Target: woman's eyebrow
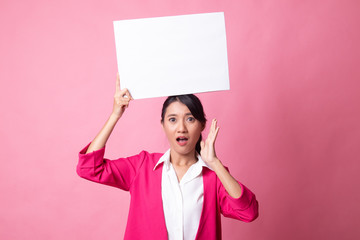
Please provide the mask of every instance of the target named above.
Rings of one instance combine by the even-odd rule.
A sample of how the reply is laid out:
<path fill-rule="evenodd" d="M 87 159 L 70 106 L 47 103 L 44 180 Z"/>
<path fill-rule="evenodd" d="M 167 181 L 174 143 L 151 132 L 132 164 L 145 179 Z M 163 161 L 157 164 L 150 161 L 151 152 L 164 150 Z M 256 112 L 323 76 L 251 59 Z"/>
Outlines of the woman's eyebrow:
<path fill-rule="evenodd" d="M 172 113 L 167 115 L 165 116 L 167 117 L 178 116 L 178 114 Z M 192 115 L 192 114 L 190 111 L 189 113 L 185 113 L 185 117 L 186 116 Z"/>

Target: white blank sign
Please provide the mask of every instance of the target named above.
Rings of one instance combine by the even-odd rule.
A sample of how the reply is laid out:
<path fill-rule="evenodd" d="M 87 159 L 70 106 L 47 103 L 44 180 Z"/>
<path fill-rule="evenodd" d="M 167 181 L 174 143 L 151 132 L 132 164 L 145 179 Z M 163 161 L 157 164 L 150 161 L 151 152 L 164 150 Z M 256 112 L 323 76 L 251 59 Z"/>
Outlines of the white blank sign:
<path fill-rule="evenodd" d="M 208 13 L 163 17 L 127 20 L 114 21 L 114 28 L 118 68 L 121 88 L 128 88 L 134 99 L 157 97 L 222 90 L 230 90 L 229 81 L 226 39 L 224 13 Z"/>

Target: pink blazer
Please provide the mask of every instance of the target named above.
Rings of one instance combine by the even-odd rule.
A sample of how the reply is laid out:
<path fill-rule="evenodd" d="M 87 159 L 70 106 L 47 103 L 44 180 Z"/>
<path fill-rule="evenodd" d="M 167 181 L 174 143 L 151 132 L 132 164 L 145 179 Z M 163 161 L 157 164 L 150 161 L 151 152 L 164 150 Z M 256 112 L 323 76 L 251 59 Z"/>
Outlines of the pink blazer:
<path fill-rule="evenodd" d="M 168 239 L 163 210 L 161 192 L 162 163 L 154 171 L 153 169 L 159 159 L 164 154 L 158 153 L 150 153 L 143 151 L 137 155 L 129 157 L 112 160 L 104 159 L 105 147 L 99 150 L 86 154 L 85 153 L 89 145 L 79 152 L 79 161 L 77 167 L 77 172 L 80 177 L 99 183 L 119 188 L 130 192 L 131 198 L 129 213 L 124 239 L 154 239 L 159 240 L 164 239 Z M 204 198 L 203 207 L 196 239 L 201 240 L 221 239 L 221 218 L 220 213 L 226 216 L 246 222 L 250 222 L 256 219 L 258 215 L 258 203 L 253 193 L 242 184 L 243 194 L 237 199 L 232 198 L 226 191 L 218 178 L 214 172 L 207 168 L 203 168 Z"/>

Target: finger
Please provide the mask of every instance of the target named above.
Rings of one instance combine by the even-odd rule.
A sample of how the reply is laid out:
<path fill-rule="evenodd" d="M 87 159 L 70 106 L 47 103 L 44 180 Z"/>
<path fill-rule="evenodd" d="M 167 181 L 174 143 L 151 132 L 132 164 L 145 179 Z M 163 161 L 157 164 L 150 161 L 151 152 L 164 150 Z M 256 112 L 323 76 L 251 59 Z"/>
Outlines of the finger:
<path fill-rule="evenodd" d="M 128 104 L 130 104 L 128 103 L 132 100 L 125 95 L 123 95 L 123 98 L 122 96 L 121 101 L 123 105 Z"/>
<path fill-rule="evenodd" d="M 211 125 L 212 130 L 215 130 L 216 128 L 217 121 L 218 120 L 214 119 L 212 121 L 212 127 Z"/>
<path fill-rule="evenodd" d="M 127 94 L 128 89 L 126 88 L 122 89 L 121 89 L 119 93 L 119 96 L 124 99 L 128 99 Z"/>
<path fill-rule="evenodd" d="M 120 97 L 122 96 L 120 92 L 119 94 L 118 94 L 114 96 L 114 101 L 115 99 L 116 104 L 121 105 L 125 105 L 129 103 L 130 99 L 125 97 Z"/>
<path fill-rule="evenodd" d="M 217 127 L 217 121 L 215 118 L 212 122 L 211 131 L 209 135 L 210 138 L 208 139 L 211 140 L 212 144 L 214 144 L 215 140 L 216 140 L 219 129 L 219 127 Z"/>
<path fill-rule="evenodd" d="M 205 145 L 204 141 L 201 141 L 200 144 L 201 149 L 204 149 Z"/>
<path fill-rule="evenodd" d="M 130 100 L 134 100 L 133 99 L 129 91 L 127 90 L 129 89 L 126 89 L 125 96 L 127 96 Z"/>
<path fill-rule="evenodd" d="M 216 130 L 216 119 L 213 119 L 211 124 L 209 136 L 210 135 L 212 138 Z"/>
<path fill-rule="evenodd" d="M 120 80 L 119 73 L 117 72 L 116 87 L 116 92 L 120 92 Z"/>
<path fill-rule="evenodd" d="M 121 90 L 118 95 L 120 97 L 123 99 L 126 99 L 133 100 L 133 99 L 130 93 L 127 88 L 125 88 Z"/>
<path fill-rule="evenodd" d="M 214 137 L 214 143 L 216 139 L 220 128 L 218 127 L 217 126 Z"/>

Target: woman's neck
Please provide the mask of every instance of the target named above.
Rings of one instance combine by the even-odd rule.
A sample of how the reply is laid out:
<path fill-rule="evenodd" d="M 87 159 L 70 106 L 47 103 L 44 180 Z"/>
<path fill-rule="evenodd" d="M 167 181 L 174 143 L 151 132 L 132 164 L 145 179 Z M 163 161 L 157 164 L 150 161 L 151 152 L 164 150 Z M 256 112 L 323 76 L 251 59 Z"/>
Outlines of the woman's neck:
<path fill-rule="evenodd" d="M 188 154 L 184 155 L 177 153 L 174 151 L 170 151 L 170 160 L 173 165 L 181 167 L 188 167 L 195 163 L 197 160 L 196 153 L 195 151 Z"/>

